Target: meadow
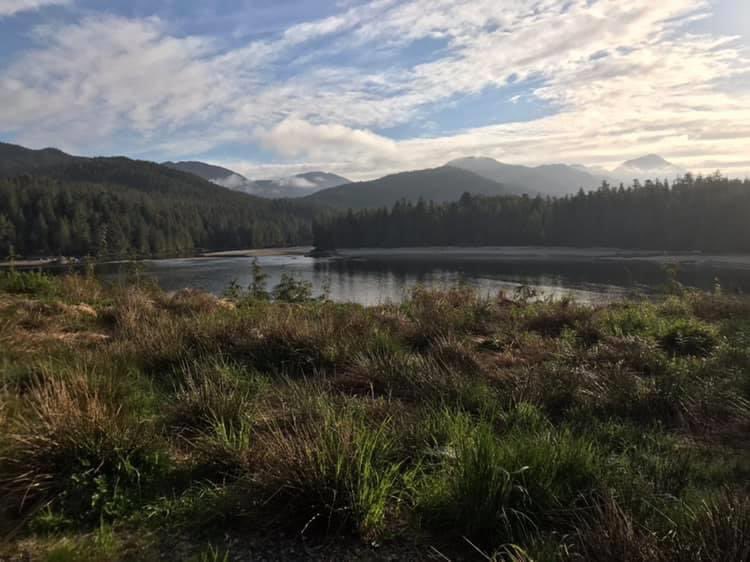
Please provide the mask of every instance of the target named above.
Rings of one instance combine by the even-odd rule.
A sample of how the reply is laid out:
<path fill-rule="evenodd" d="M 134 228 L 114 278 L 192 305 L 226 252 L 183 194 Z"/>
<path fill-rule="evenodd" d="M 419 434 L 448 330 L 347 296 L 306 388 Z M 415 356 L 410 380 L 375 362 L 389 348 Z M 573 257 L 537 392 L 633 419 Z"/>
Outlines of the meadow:
<path fill-rule="evenodd" d="M 0 275 L 0 559 L 66 561 L 185 560 L 485 560 L 498 561 L 748 562 L 750 555 L 750 299 L 720 292 L 698 293 L 673 284 L 663 298 L 596 306 L 541 299 L 527 291 L 486 296 L 462 286 L 440 292 L 418 288 L 403 303 L 366 307 L 312 298 L 308 287 L 290 278 L 269 294 L 258 270 L 252 287 L 230 286 L 224 299 L 191 289 L 169 294 L 137 275 L 126 285 L 106 286 L 87 274 L 55 277 L 11 271 Z"/>

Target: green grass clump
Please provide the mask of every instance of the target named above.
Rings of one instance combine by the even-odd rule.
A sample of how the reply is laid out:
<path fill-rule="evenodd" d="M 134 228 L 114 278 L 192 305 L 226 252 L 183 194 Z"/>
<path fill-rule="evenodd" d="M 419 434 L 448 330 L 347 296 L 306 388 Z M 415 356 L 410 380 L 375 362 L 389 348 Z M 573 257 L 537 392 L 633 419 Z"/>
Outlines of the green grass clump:
<path fill-rule="evenodd" d="M 52 505 L 58 511 L 73 519 L 92 522 L 103 518 L 115 518 L 131 510 L 139 501 L 145 485 L 165 468 L 153 435 L 142 421 L 128 418 L 117 405 L 111 402 L 104 391 L 93 386 L 85 376 L 80 375 L 70 379 L 42 380 L 34 384 L 25 398 L 20 413 L 7 423 L 7 431 L 2 440 L 2 455 L 0 459 L 0 492 L 4 509 L 10 513 L 26 513 L 45 505 Z"/>
<path fill-rule="evenodd" d="M 574 510 L 577 503 L 595 493 L 601 486 L 600 467 L 596 449 L 592 443 L 567 433 L 539 432 L 515 429 L 500 437 L 486 421 L 473 425 L 463 416 L 451 417 L 453 435 L 447 444 L 433 453 L 436 463 L 431 469 L 419 494 L 418 505 L 426 526 L 457 536 L 463 536 L 489 547 L 531 540 L 544 529 L 565 519 L 566 512 Z M 539 424 L 539 419 L 523 420 L 533 426 Z"/>
<path fill-rule="evenodd" d="M 679 319 L 667 325 L 660 335 L 659 340 L 662 347 L 669 353 L 676 356 L 685 356 L 708 357 L 720 344 L 717 330 L 713 327 L 693 319 Z"/>
<path fill-rule="evenodd" d="M 397 514 L 401 496 L 404 492 L 404 482 L 410 478 L 410 469 L 396 459 L 397 444 L 394 438 L 390 420 L 374 423 L 367 420 L 364 412 L 349 408 L 340 409 L 326 404 L 319 418 L 295 424 L 287 429 L 277 428 L 262 442 L 267 456 L 265 460 L 270 478 L 264 485 L 271 489 L 279 489 L 280 495 L 274 505 L 283 508 L 288 516 L 304 525 L 298 530 L 328 534 L 350 529 L 364 538 L 377 538 L 385 532 L 388 518 Z"/>

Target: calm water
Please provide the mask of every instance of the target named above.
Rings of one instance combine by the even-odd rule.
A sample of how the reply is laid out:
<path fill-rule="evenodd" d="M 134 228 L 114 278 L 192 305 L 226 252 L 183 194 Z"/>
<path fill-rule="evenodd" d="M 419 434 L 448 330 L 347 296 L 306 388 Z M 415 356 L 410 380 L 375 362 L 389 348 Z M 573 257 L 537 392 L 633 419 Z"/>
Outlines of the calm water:
<path fill-rule="evenodd" d="M 619 300 L 633 294 L 656 294 L 666 281 L 665 263 L 680 262 L 679 280 L 684 284 L 710 290 L 718 277 L 723 289 L 730 291 L 750 292 L 750 257 L 667 256 L 656 254 L 637 254 L 611 251 L 531 248 L 492 248 L 470 249 L 453 248 L 449 249 L 347 250 L 341 258 L 315 259 L 297 255 L 275 255 L 258 257 L 259 263 L 268 275 L 269 288 L 277 284 L 283 272 L 311 282 L 317 295 L 327 289 L 332 300 L 371 304 L 401 300 L 415 284 L 444 288 L 465 282 L 484 292 L 513 291 L 522 286 L 535 287 L 542 295 L 558 297 L 569 295 L 579 300 L 591 303 Z M 170 291 L 190 287 L 221 294 L 234 279 L 245 287 L 250 282 L 252 257 L 215 257 L 145 261 L 143 265 L 146 274 L 156 279 L 164 289 Z M 127 266 L 122 264 L 106 264 L 101 273 L 106 279 L 115 280 L 126 275 Z"/>

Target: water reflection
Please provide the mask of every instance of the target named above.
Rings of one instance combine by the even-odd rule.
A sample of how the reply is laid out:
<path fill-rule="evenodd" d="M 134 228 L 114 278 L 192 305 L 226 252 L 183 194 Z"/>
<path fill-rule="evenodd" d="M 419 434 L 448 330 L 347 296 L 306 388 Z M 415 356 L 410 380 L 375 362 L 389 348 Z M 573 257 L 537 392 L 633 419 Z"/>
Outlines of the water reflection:
<path fill-rule="evenodd" d="M 648 261 L 601 259 L 590 256 L 574 258 L 556 256 L 521 259 L 516 256 L 490 256 L 456 252 L 444 256 L 439 253 L 419 254 L 391 252 L 387 254 L 370 253 L 347 259 L 314 259 L 301 256 L 264 256 L 257 259 L 268 276 L 269 288 L 278 283 L 284 272 L 309 281 L 317 295 L 327 290 L 332 300 L 370 304 L 401 300 L 410 289 L 418 284 L 434 287 L 447 287 L 462 283 L 471 285 L 483 292 L 513 291 L 522 286 L 532 287 L 545 295 L 558 297 L 569 295 L 582 301 L 593 303 L 619 300 L 633 293 L 653 294 L 667 281 L 663 268 L 658 262 Z M 145 273 L 154 277 L 165 290 L 175 290 L 194 286 L 220 295 L 233 280 L 244 286 L 250 284 L 252 257 L 223 257 L 148 261 L 144 263 Z M 718 277 L 725 290 L 746 292 L 750 287 L 750 269 L 711 266 L 705 265 L 683 265 L 679 274 L 680 281 L 689 286 L 711 289 Z M 102 275 L 109 280 L 121 279 L 126 273 L 128 265 L 109 264 L 101 268 Z"/>

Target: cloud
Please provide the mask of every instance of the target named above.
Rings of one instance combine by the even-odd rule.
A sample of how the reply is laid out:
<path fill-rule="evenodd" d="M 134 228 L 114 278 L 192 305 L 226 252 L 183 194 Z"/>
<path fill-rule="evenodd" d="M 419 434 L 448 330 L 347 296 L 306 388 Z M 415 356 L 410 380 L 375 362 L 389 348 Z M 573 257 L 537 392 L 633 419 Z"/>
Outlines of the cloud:
<path fill-rule="evenodd" d="M 55 5 L 65 5 L 70 3 L 70 0 L 0 0 L 0 18 L 12 16 L 24 12 L 38 10 L 44 7 Z"/>
<path fill-rule="evenodd" d="M 552 160 L 614 167 L 624 160 L 654 151 L 689 169 L 720 161 L 730 170 L 742 171 L 750 138 L 750 92 L 743 78 L 750 75 L 750 54 L 736 39 L 686 32 L 685 23 L 707 16 L 712 6 L 708 0 L 505 0 L 382 0 L 355 4 L 330 17 L 291 25 L 277 35 L 229 47 L 221 38 L 178 35 L 161 19 L 132 19 L 110 16 L 87 17 L 71 25 L 37 27 L 32 36 L 35 43 L 0 70 L 0 131 L 27 142 L 99 151 L 111 141 L 113 150 L 126 146 L 130 153 L 192 157 L 227 144 L 258 143 L 284 160 L 278 163 L 236 162 L 246 170 L 282 175 L 311 168 L 326 169 L 357 179 L 408 168 L 439 165 L 454 157 L 482 154 L 513 162 L 533 164 Z M 511 84 L 536 83 L 487 107 L 487 125 L 465 130 L 429 129 L 433 135 L 394 140 L 376 132 L 403 125 L 423 131 L 441 105 L 469 103 L 470 95 Z M 554 108 L 553 114 L 536 120 L 492 125 L 489 117 L 520 101 Z M 440 50 L 416 50 L 424 39 L 439 39 Z"/>
<path fill-rule="evenodd" d="M 319 159 L 332 158 L 345 153 L 352 157 L 363 156 L 374 160 L 389 159 L 397 156 L 396 143 L 386 138 L 365 130 L 356 129 L 334 124 L 315 125 L 301 119 L 288 118 L 269 130 L 259 132 L 258 136 L 265 146 L 291 158 L 302 156 Z"/>
<path fill-rule="evenodd" d="M 300 177 L 288 177 L 280 179 L 280 183 L 285 186 L 297 188 L 302 189 L 311 189 L 317 187 L 316 184 L 304 178 Z"/>

